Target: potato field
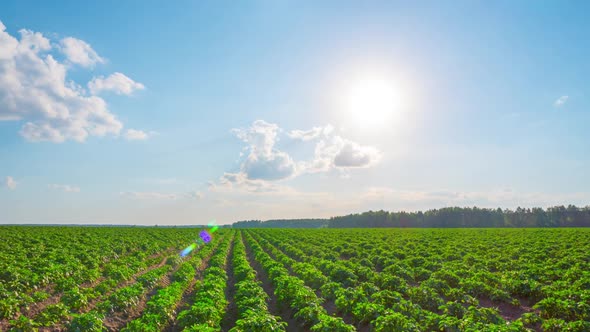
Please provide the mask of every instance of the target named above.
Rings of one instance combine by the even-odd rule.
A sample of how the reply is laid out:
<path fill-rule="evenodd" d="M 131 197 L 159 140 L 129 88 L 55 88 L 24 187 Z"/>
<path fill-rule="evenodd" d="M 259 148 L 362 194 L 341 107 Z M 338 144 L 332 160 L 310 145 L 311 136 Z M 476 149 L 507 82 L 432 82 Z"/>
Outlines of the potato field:
<path fill-rule="evenodd" d="M 555 229 L 218 229 L 209 243 L 201 243 L 189 254 L 182 257 L 179 252 L 195 242 L 201 228 L 1 226 L 0 231 L 0 331 L 347 331 L 590 331 L 590 229 Z"/>

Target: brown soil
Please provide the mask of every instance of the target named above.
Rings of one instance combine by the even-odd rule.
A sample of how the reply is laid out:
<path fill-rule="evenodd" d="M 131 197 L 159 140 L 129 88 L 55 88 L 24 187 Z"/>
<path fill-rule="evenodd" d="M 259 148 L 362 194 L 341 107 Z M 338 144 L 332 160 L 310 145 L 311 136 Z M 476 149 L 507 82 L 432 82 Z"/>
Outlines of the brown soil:
<path fill-rule="evenodd" d="M 235 324 L 238 317 L 237 307 L 234 300 L 236 289 L 235 290 L 236 279 L 235 279 L 233 263 L 235 241 L 239 241 L 239 238 L 234 237 L 231 244 L 229 253 L 228 255 L 226 267 L 228 278 L 225 291 L 225 297 L 228 302 L 228 306 L 226 309 L 226 313 L 222 321 L 221 326 L 222 331 L 229 331 Z"/>
<path fill-rule="evenodd" d="M 524 298 L 519 298 L 520 305 L 519 306 L 508 303 L 502 302 L 494 302 L 487 298 L 479 298 L 479 304 L 481 307 L 492 308 L 498 308 L 501 316 L 507 321 L 512 321 L 516 320 L 522 316 L 522 314 L 535 311 L 531 306 L 535 304 L 530 303 L 528 299 Z"/>

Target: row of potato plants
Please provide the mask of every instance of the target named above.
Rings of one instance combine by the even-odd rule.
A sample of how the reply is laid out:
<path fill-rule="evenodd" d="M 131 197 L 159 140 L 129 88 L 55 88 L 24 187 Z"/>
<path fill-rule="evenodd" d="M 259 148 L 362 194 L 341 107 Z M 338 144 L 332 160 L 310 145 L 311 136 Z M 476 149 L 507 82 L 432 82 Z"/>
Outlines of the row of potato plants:
<path fill-rule="evenodd" d="M 287 304 L 294 312 L 294 318 L 302 322 L 303 326 L 313 331 L 330 331 L 341 332 L 356 331 L 355 327 L 345 323 L 341 317 L 336 317 L 330 316 L 322 305 L 324 301 L 322 298 L 318 298 L 314 291 L 309 287 L 300 279 L 291 275 L 282 262 L 278 262 L 265 252 L 256 239 L 255 240 L 249 232 L 245 232 L 245 236 L 257 262 L 261 265 L 274 287 L 274 292 L 278 302 Z"/>
<path fill-rule="evenodd" d="M 203 273 L 203 278 L 195 287 L 195 291 L 189 308 L 182 311 L 178 314 L 177 321 L 177 325 L 184 331 L 219 331 L 221 322 L 226 312 L 228 302 L 225 295 L 228 277 L 226 271 L 227 259 L 231 244 L 234 240 L 235 236 L 235 232 L 233 232 L 225 238 L 214 255 L 210 259 L 207 267 Z"/>
<path fill-rule="evenodd" d="M 498 326 L 504 330 L 528 330 L 540 325 L 546 330 L 561 330 L 565 328 L 575 331 L 588 330 L 588 288 L 584 288 L 584 282 L 576 281 L 574 290 L 560 292 L 568 294 L 567 300 L 557 301 L 553 299 L 546 308 L 547 300 L 541 300 L 534 306 L 536 312 L 525 313 L 515 321 L 506 323 L 493 308 L 478 307 L 478 298 L 489 296 L 485 287 L 494 287 L 496 291 L 509 293 L 496 285 L 498 277 L 489 271 L 483 270 L 469 266 L 466 262 L 482 260 L 478 256 L 486 256 L 487 252 L 479 252 L 469 248 L 448 234 L 454 230 L 444 230 L 444 232 L 420 231 L 410 233 L 415 241 L 404 241 L 406 246 L 412 249 L 401 252 L 390 245 L 396 238 L 382 236 L 393 230 L 388 230 L 362 236 L 352 230 L 340 231 L 339 236 L 327 237 L 319 231 L 315 232 L 275 231 L 259 230 L 293 257 L 310 262 L 323 269 L 330 277 L 329 265 L 343 265 L 357 273 L 357 282 L 361 282 L 366 290 L 376 286 L 380 290 L 394 290 L 398 297 L 413 304 L 419 304 L 423 312 L 426 308 L 428 318 L 441 329 L 464 328 L 477 328 L 483 326 Z M 459 230 L 458 234 L 465 238 L 467 234 L 471 244 L 475 244 L 477 249 L 483 249 L 489 240 L 482 237 L 490 234 L 486 231 L 473 235 L 474 231 L 464 234 L 466 230 Z M 443 249 L 452 239 L 460 249 L 458 257 L 467 256 L 459 264 L 450 257 L 454 253 L 445 253 Z M 347 291 L 343 300 L 335 302 L 342 305 L 356 297 L 360 298 L 362 303 L 369 294 L 363 294 L 358 288 L 354 291 Z M 424 235 L 435 235 L 430 248 L 420 248 Z M 430 268 L 426 278 L 410 272 L 416 266 L 422 269 Z M 328 263 L 312 256 L 312 254 L 334 260 L 337 263 Z M 515 301 L 508 296 L 498 296 L 495 301 Z M 394 252 L 395 257 L 383 259 L 387 254 L 383 247 Z M 373 250 L 382 251 L 378 253 L 371 253 L 375 258 L 361 252 Z M 417 316 L 416 322 L 424 322 L 430 320 Z M 578 254 L 578 266 L 586 263 Z M 565 272 L 579 274 L 579 269 L 575 268 Z M 515 234 L 502 234 L 504 242 L 510 244 L 505 238 Z M 550 286 L 557 288 L 563 287 L 558 281 Z M 380 263 L 387 262 L 380 267 L 372 266 L 373 262 Z M 377 314 L 381 314 L 382 310 L 378 310 L 373 306 L 372 310 Z M 572 249 L 571 243 L 565 245 L 566 249 Z M 304 250 L 290 248 L 292 244 Z M 342 260 L 342 252 L 349 256 Z M 549 243 L 555 246 L 557 239 Z M 438 256 L 446 255 L 446 261 Z M 571 262 L 571 258 L 565 258 L 565 262 Z M 558 234 L 557 238 L 563 238 L 563 234 Z M 368 271 L 374 271 L 373 278 Z M 325 241 L 328 237 L 335 241 Z M 362 230 L 367 233 L 373 230 Z M 408 235 L 403 233 L 395 235 Z M 515 240 L 511 239 L 513 246 Z"/>
<path fill-rule="evenodd" d="M 198 251 L 192 253 L 187 260 L 183 261 L 180 266 L 173 274 L 169 285 L 158 290 L 146 303 L 145 308 L 140 317 L 131 321 L 121 330 L 122 332 L 161 331 L 172 323 L 176 316 L 176 311 L 184 293 L 194 280 L 195 276 L 203 262 L 212 252 L 216 252 L 209 262 L 222 252 L 227 253 L 227 249 L 231 240 L 232 235 L 227 235 L 220 239 L 198 247 Z"/>
<path fill-rule="evenodd" d="M 269 300 L 268 294 L 264 290 L 261 285 L 261 281 L 257 280 L 256 272 L 249 263 L 243 241 L 241 231 L 235 242 L 232 263 L 236 283 L 234 299 L 238 313 L 238 317 L 234 327 L 229 330 L 231 332 L 243 332 L 256 331 L 263 332 L 286 331 L 287 322 L 281 321 L 280 317 L 272 315 L 269 311 L 267 304 Z"/>

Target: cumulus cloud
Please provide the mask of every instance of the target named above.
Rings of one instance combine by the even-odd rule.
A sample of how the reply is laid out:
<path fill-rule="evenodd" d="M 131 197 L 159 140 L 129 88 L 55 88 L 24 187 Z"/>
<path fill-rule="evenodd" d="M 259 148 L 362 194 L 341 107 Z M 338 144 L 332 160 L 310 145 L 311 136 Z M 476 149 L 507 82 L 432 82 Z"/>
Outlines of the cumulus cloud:
<path fill-rule="evenodd" d="M 69 62 L 85 67 L 89 68 L 93 66 L 98 63 L 104 63 L 104 59 L 99 56 L 92 48 L 89 44 L 84 41 L 72 37 L 68 37 L 60 40 L 60 50 L 67 58 Z"/>
<path fill-rule="evenodd" d="M 5 27 L 0 21 L 0 120 L 9 121 L 23 121 L 23 125 L 19 133 L 27 140 L 33 142 L 49 141 L 58 143 L 68 140 L 83 142 L 90 136 L 118 135 L 124 126 L 114 114 L 110 112 L 104 99 L 86 93 L 82 87 L 67 78 L 68 66 L 56 60 L 51 53 L 56 50 L 51 41 L 40 33 L 23 29 L 19 31 L 20 40 L 7 33 Z M 74 38 L 65 38 L 57 48 L 66 54 L 69 62 L 88 66 L 103 61 L 87 44 Z"/>
<path fill-rule="evenodd" d="M 343 171 L 355 168 L 365 168 L 372 167 L 380 161 L 382 156 L 381 152 L 376 147 L 362 145 L 353 141 L 344 138 L 338 135 L 326 135 L 315 145 L 314 158 L 310 161 L 303 161 L 298 164 L 299 171 L 303 173 L 308 173 L 327 172 L 335 169 Z"/>
<path fill-rule="evenodd" d="M 293 178 L 304 173 L 328 172 L 335 169 L 345 171 L 354 168 L 364 168 L 373 166 L 380 160 L 381 154 L 376 148 L 369 146 L 364 146 L 335 134 L 333 126 L 315 127 L 309 130 L 293 130 L 286 133 L 288 137 L 306 142 L 316 139 L 314 158 L 308 161 L 296 161 L 286 152 L 276 148 L 279 133 L 284 133 L 277 124 L 273 124 L 262 120 L 256 120 L 250 127 L 231 130 L 237 137 L 247 144 L 245 157 L 241 162 L 239 172 L 226 173 L 215 183 L 210 183 L 209 191 L 226 191 L 231 190 L 255 193 L 278 192 L 290 191 L 288 187 L 280 186 L 272 182 Z"/>
<path fill-rule="evenodd" d="M 145 132 L 141 130 L 131 129 L 127 129 L 124 135 L 125 139 L 130 140 L 145 140 L 149 138 L 150 137 L 150 133 Z"/>
<path fill-rule="evenodd" d="M 570 96 L 565 95 L 560 97 L 554 102 L 554 106 L 556 107 L 560 107 L 562 106 L 568 101 L 569 97 Z"/>
<path fill-rule="evenodd" d="M 146 87 L 143 84 L 136 82 L 122 73 L 116 72 L 107 77 L 101 76 L 93 78 L 88 84 L 88 88 L 93 95 L 96 95 L 104 91 L 110 91 L 116 94 L 121 95 L 130 95 L 134 92 L 138 90 L 142 90 Z"/>
<path fill-rule="evenodd" d="M 296 170 L 295 163 L 288 154 L 275 148 L 279 127 L 275 124 L 271 124 L 261 120 L 256 120 L 250 127 L 242 129 L 233 129 L 232 132 L 243 141 L 248 144 L 248 154 L 244 162 L 242 163 L 241 170 L 248 179 L 255 180 L 278 180 L 287 178 L 293 176 Z"/>
<path fill-rule="evenodd" d="M 369 146 L 364 146 L 350 140 L 338 136 L 334 136 L 330 138 L 317 143 L 315 150 L 315 158 L 307 168 L 310 172 L 325 171 L 335 168 L 364 168 L 372 166 L 380 160 L 382 154 L 375 147 Z"/>
<path fill-rule="evenodd" d="M 6 187 L 10 190 L 15 190 L 17 186 L 18 183 L 14 180 L 14 178 L 10 176 L 6 176 L 5 179 L 5 183 L 4 183 Z"/>
<path fill-rule="evenodd" d="M 67 185 L 59 184 L 50 184 L 47 186 L 51 189 L 63 191 L 63 192 L 76 193 L 80 192 L 80 188 L 76 186 Z"/>

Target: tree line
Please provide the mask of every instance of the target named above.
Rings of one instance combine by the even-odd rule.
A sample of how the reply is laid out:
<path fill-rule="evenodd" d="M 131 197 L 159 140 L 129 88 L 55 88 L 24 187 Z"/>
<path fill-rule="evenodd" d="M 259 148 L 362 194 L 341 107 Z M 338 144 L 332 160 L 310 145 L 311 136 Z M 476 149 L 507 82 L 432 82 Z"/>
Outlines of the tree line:
<path fill-rule="evenodd" d="M 463 227 L 467 228 L 488 227 L 492 228 L 511 227 L 590 227 L 590 206 L 580 208 L 573 205 L 550 207 L 546 209 L 540 208 L 518 208 L 514 210 L 497 208 L 493 209 L 473 207 L 449 207 L 424 211 L 410 212 L 401 211 L 397 212 L 379 211 L 369 211 L 357 214 L 351 214 L 343 216 L 338 216 L 327 219 L 286 219 L 262 221 L 258 220 L 240 221 L 233 224 L 232 228 L 362 228 L 399 227 L 436 228 L 458 228 Z"/>
<path fill-rule="evenodd" d="M 573 205 L 551 207 L 546 209 L 538 208 L 518 208 L 514 210 L 490 209 L 474 207 L 451 207 L 414 212 L 401 212 L 373 211 L 330 218 L 327 228 L 383 227 L 425 227 L 429 228 L 490 227 L 590 227 L 590 206 L 579 208 Z"/>

